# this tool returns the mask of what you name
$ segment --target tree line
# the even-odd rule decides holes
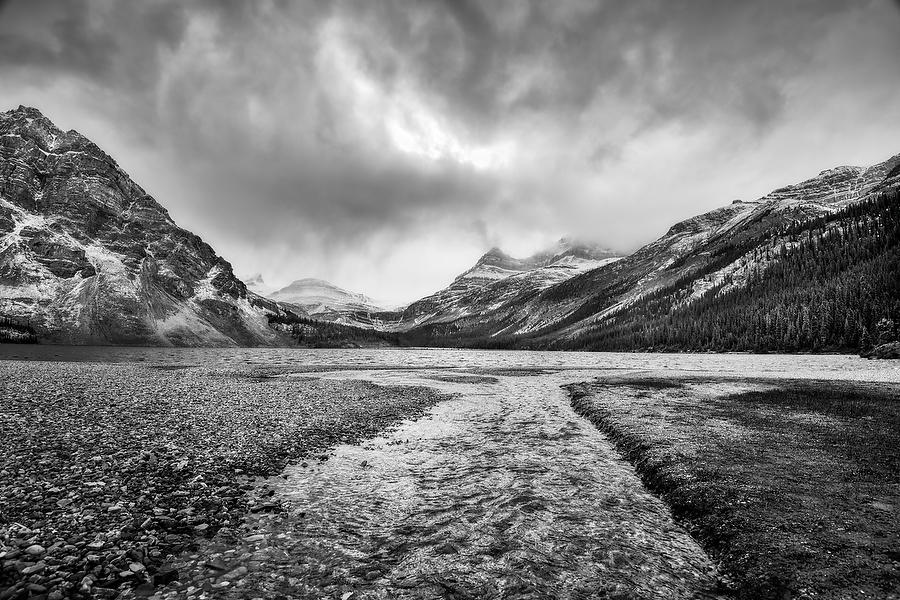
[[[749,270],[745,281],[733,286],[733,277],[726,276],[693,301],[689,301],[697,277],[715,272],[709,266],[649,295],[566,344],[570,348],[600,350],[705,350],[728,351],[858,351],[897,338],[895,323],[900,322],[900,192],[894,190],[816,218],[793,222],[756,240],[752,250],[742,254],[727,246],[711,261],[716,269],[724,263],[718,258],[745,260]]]
[[[36,331],[29,325],[8,317],[0,317],[0,343],[37,343],[37,338]]]
[[[325,321],[320,321],[290,313],[278,315],[270,315],[267,320],[271,326],[289,335],[300,345],[312,347],[374,346],[394,346],[401,345],[397,335],[354,326]]]

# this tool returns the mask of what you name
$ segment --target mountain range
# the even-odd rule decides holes
[[[0,317],[42,340],[65,343],[192,345],[292,345],[313,329],[328,336],[404,344],[486,347],[618,350],[820,350],[857,348],[873,342],[885,322],[900,321],[900,257],[898,251],[900,155],[872,167],[839,167],[751,202],[737,202],[675,224],[663,237],[626,256],[594,244],[565,239],[546,250],[519,260],[494,247],[443,289],[399,310],[385,310],[367,297],[316,279],[301,279],[272,292],[257,278],[245,284],[233,274],[232,266],[197,236],[175,225],[164,208],[128,177],[106,153],[75,131],[62,132],[36,109],[21,107],[0,115]]]

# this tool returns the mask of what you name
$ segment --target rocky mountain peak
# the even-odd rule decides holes
[[[591,260],[599,260],[619,256],[620,254],[597,243],[583,241],[568,237],[563,237],[551,246],[524,258],[515,258],[505,252],[498,247],[493,247],[478,260],[473,270],[479,267],[495,267],[507,270],[518,271],[524,271],[547,266],[568,257]]]
[[[497,266],[507,268],[516,260],[499,248],[495,246],[482,255],[476,263],[476,265],[484,265]]]
[[[78,149],[90,147],[92,151],[107,156],[82,135],[75,130],[63,131],[59,128],[39,110],[33,107],[20,106],[15,109],[0,114],[0,129],[3,135],[14,135],[31,142],[45,152],[53,152],[70,149]]]
[[[57,341],[82,343],[197,344],[222,345],[272,343],[274,336],[262,311],[254,308],[244,284],[233,275],[231,266],[198,236],[175,225],[166,211],[97,146],[75,131],[63,132],[37,109],[23,106],[0,114],[0,314],[28,322],[41,336]]]

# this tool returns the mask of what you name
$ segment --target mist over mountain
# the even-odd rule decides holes
[[[479,346],[606,350],[849,350],[872,344],[879,321],[894,322],[900,318],[900,257],[898,253],[900,159],[899,155],[870,167],[837,167],[797,184],[780,188],[753,202],[740,201],[675,224],[662,237],[620,260],[589,270],[540,291],[515,294],[438,324],[420,327],[419,335],[436,343]]]

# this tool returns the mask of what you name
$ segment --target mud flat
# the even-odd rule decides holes
[[[900,598],[900,384],[888,383],[711,378],[671,375],[661,378],[635,375],[605,378],[567,386],[573,407],[609,436],[622,454],[635,465],[646,486],[668,503],[674,513],[733,581],[736,595],[741,598]]]
[[[121,593],[145,595],[180,578],[178,572],[163,567],[167,560],[228,528],[237,527],[248,514],[279,510],[275,503],[254,493],[256,477],[278,475],[292,460],[324,461],[329,448],[340,443],[355,443],[420,414],[443,397],[424,387],[389,387],[362,382],[277,378],[252,370],[128,364],[0,361],[0,598],[114,597]]]

